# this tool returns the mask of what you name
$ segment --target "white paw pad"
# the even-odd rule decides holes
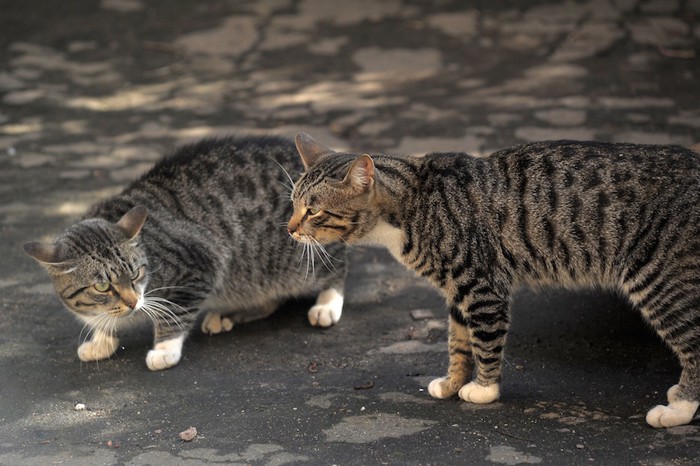
[[[490,403],[498,399],[500,392],[499,384],[494,384],[487,386],[480,385],[475,382],[470,382],[463,386],[459,391],[459,396],[462,400],[478,404],[485,404]]]
[[[85,361],[94,361],[104,359],[110,357],[117,349],[119,341],[118,339],[110,336],[101,336],[89,341],[88,341],[80,345],[77,351],[80,360]]]
[[[446,377],[441,377],[431,381],[428,387],[428,391],[431,396],[435,398],[442,399],[450,397],[454,393],[449,393],[443,388],[445,383],[447,379]]]
[[[343,296],[335,288],[331,288],[319,293],[316,304],[308,311],[308,320],[312,326],[329,327],[338,322],[342,314]]]
[[[331,326],[339,321],[341,312],[329,305],[315,305],[308,311],[308,320],[312,326],[327,327]]]
[[[182,345],[185,337],[183,336],[156,344],[154,348],[148,352],[146,359],[146,364],[150,370],[155,371],[166,369],[175,366],[179,361],[181,357]]]
[[[226,317],[222,318],[220,313],[214,312],[207,313],[202,322],[201,328],[202,332],[210,335],[217,334],[230,331],[233,327],[233,321]]]
[[[659,405],[651,409],[647,414],[646,419],[647,423],[653,427],[659,428],[664,427],[670,427],[689,424],[692,420],[697,409],[700,404],[698,401],[677,400],[670,402],[668,406]]]

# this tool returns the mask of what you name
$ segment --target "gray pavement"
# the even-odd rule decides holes
[[[678,144],[700,148],[700,4],[697,0],[461,1],[360,0],[170,1],[129,0],[74,1],[0,0],[0,354],[0,465],[397,464],[700,464],[700,424],[654,431],[643,421],[647,409],[665,400],[665,390],[678,379],[679,365],[630,307],[615,296],[596,292],[521,291],[516,297],[500,402],[485,406],[429,398],[425,386],[446,369],[446,314],[439,294],[395,263],[385,251],[362,248],[353,253],[345,313],[338,325],[325,331],[310,327],[304,314],[311,302],[292,302],[268,319],[242,325],[222,336],[193,335],[177,368],[154,374],[143,362],[151,341],[148,328],[125,337],[115,357],[98,363],[80,363],[76,354],[80,326],[54,298],[47,276],[20,249],[24,240],[48,239],[79,217],[91,203],[115,193],[177,144],[210,135],[271,133],[291,136],[302,129],[331,147],[410,153],[444,150],[481,154],[524,141],[563,138]],[[193,425],[199,436],[183,443],[178,434]],[[428,310],[433,318],[413,319],[413,310]]]

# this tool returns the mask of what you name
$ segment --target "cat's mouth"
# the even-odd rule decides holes
[[[135,303],[125,303],[126,305],[125,307],[112,310],[108,313],[113,317],[117,317],[121,318],[130,316],[140,310],[143,306],[144,300],[143,296],[140,296]]]
[[[297,231],[290,233],[290,236],[297,241],[301,243],[308,244],[312,244],[315,242],[314,241],[313,237],[309,236],[310,235],[301,234]]]

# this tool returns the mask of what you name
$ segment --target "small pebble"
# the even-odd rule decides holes
[[[86,409],[86,405],[82,403],[77,403],[74,408],[74,410],[79,411],[87,410]]]
[[[190,426],[189,428],[179,434],[180,439],[185,442],[189,442],[193,440],[197,437],[197,431],[196,427],[194,427]]]
[[[414,320],[419,320],[434,319],[434,315],[431,310],[423,309],[417,309],[411,311],[411,315]]]

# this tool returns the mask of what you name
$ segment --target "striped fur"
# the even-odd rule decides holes
[[[557,141],[521,145],[479,159],[462,153],[433,153],[421,158],[381,155],[372,156],[335,153],[305,135],[297,137],[297,145],[308,171],[296,182],[293,196],[295,211],[289,224],[295,238],[313,237],[323,242],[343,241],[348,244],[376,244],[386,246],[401,263],[429,280],[444,293],[450,310],[449,349],[450,361],[447,376],[430,384],[431,395],[441,398],[458,394],[469,401],[488,402],[497,398],[513,290],[520,285],[557,285],[567,287],[600,287],[622,291],[679,358],[683,370],[679,384],[669,394],[669,404],[650,411],[647,421],[657,427],[689,423],[700,401],[700,155],[680,147]]]
[[[228,138],[203,141],[183,148],[156,164],[154,168],[115,197],[93,207],[80,222],[70,227],[51,244],[27,243],[25,250],[45,266],[64,305],[85,322],[91,337],[78,351],[82,360],[94,360],[110,356],[117,347],[117,333],[132,323],[149,316],[155,327],[154,348],[147,357],[148,368],[155,370],[171,367],[179,361],[183,342],[201,311],[209,311],[202,328],[212,332],[229,329],[233,323],[266,317],[286,298],[322,292],[318,303],[308,314],[313,325],[329,326],[340,318],[346,269],[343,246],[330,247],[324,257],[313,256],[313,251],[296,246],[284,229],[284,222],[293,210],[289,198],[292,186],[290,176],[302,172],[302,167],[292,142],[277,138]],[[109,285],[109,292],[98,291],[101,282]]]

